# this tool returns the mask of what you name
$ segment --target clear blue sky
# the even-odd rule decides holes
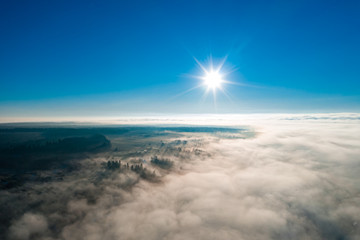
[[[112,1],[15,1],[5,0],[0,2],[0,115],[5,116],[43,116],[112,115],[160,113],[285,112],[323,112],[360,111],[360,1],[270,1]],[[199,84],[199,80],[189,77],[200,73],[193,56],[206,64],[210,54],[217,60],[228,55],[224,68],[238,70],[226,76],[228,80],[248,85],[225,85],[229,98],[218,92],[216,108],[211,97],[202,98],[205,89],[200,88],[182,95],[177,95]]]

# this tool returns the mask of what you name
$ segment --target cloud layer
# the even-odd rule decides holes
[[[252,138],[232,138],[214,135],[200,134],[185,134],[181,140],[187,140],[178,147],[178,154],[174,150],[162,151],[164,157],[170,158],[175,164],[171,171],[158,170],[157,174],[163,176],[160,183],[153,183],[142,180],[135,174],[122,174],[118,173],[102,178],[94,170],[90,163],[76,174],[65,177],[64,180],[45,184],[29,184],[27,194],[9,191],[1,193],[3,203],[20,206],[6,232],[6,237],[10,239],[155,239],[326,239],[360,239],[360,176],[360,127],[357,114],[346,118],[342,114],[338,119],[334,115],[322,117],[308,115],[306,118],[277,116],[265,119],[257,119],[252,128],[256,133]],[[166,139],[164,143],[170,146],[175,139]]]

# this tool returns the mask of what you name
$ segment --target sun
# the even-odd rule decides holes
[[[212,70],[208,72],[205,72],[205,76],[203,77],[204,83],[207,87],[214,90],[221,87],[222,81],[223,83],[222,75],[217,71]]]
[[[202,99],[205,99],[209,93],[212,93],[213,98],[214,102],[214,106],[216,106],[216,100],[217,92],[220,91],[224,95],[231,101],[229,94],[227,90],[227,85],[230,84],[237,84],[237,83],[230,81],[228,75],[237,69],[229,69],[229,67],[223,68],[224,64],[227,59],[227,56],[218,60],[215,65],[210,54],[208,65],[205,65],[198,60],[197,58],[193,57],[198,66],[198,70],[201,70],[201,72],[195,75],[188,75],[193,78],[197,80],[199,84],[185,91],[174,96],[178,97],[199,88],[204,88],[204,93]]]

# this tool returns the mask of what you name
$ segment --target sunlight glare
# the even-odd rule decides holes
[[[206,73],[203,79],[204,79],[205,84],[210,88],[213,89],[219,88],[220,87],[222,82],[223,82],[221,74],[217,71],[213,71],[213,70],[211,71]]]

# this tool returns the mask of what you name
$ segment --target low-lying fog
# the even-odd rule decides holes
[[[360,115],[354,114],[318,115],[276,115],[258,116],[243,122],[233,119],[213,119],[209,122],[180,120],[175,124],[185,124],[210,125],[216,123],[217,127],[143,127],[58,127],[0,126],[2,159],[0,201],[1,239],[101,239],[105,240],[120,239],[148,240],[169,239],[235,239],[360,239]],[[160,118],[158,122],[169,123]]]

